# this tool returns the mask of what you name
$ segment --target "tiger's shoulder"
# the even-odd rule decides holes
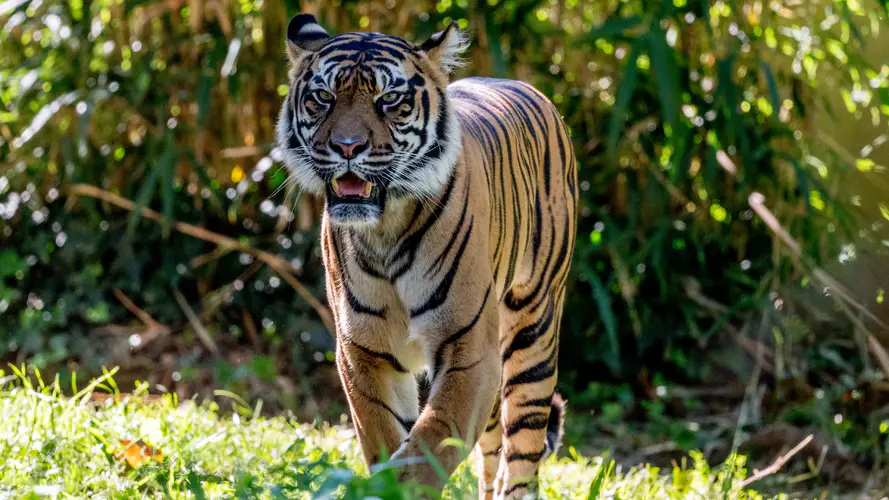
[[[453,81],[447,88],[447,98],[458,105],[458,111],[461,107],[488,106],[506,107],[513,106],[528,106],[554,108],[550,100],[541,92],[531,85],[523,81],[506,79],[479,77],[472,77]]]

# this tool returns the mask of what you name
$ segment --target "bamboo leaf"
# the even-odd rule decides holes
[[[769,64],[764,61],[761,61],[760,66],[766,79],[770,100],[773,110],[772,116],[773,120],[777,119],[781,105],[777,84],[773,73]]]
[[[141,209],[147,206],[153,195],[158,182],[159,170],[156,166],[150,170],[144,182],[138,191],[137,195],[134,200],[136,205],[128,217],[128,223],[126,235],[128,239],[134,234],[136,223],[141,217]]]
[[[171,221],[173,217],[175,195],[174,191],[175,181],[175,174],[177,154],[174,147],[170,144],[166,150],[159,167],[163,169],[161,173],[162,177],[161,181],[162,185],[161,198],[163,219],[161,223],[163,236],[165,239],[169,238]]]
[[[622,81],[615,98],[615,104],[612,110],[607,143],[607,149],[609,157],[614,161],[616,158],[616,148],[625,119],[624,115],[626,114],[636,86],[636,82],[638,74],[638,68],[637,61],[641,53],[643,44],[643,40],[640,39],[635,42],[625,64]]]
[[[598,276],[592,269],[588,269],[585,274],[592,288],[593,296],[599,310],[601,319],[605,327],[612,352],[614,365],[619,368],[620,364],[618,331],[617,328],[617,321],[613,309],[610,295]]]
[[[626,31],[639,25],[642,20],[639,16],[633,16],[629,17],[613,17],[609,19],[601,25],[593,29],[588,33],[587,38],[589,42],[594,42],[599,39],[612,39],[621,35]]]
[[[199,127],[203,128],[207,121],[209,114],[211,91],[214,80],[214,76],[206,74],[201,77],[199,85],[197,102],[198,106],[198,123]]]
[[[141,209],[149,204],[154,195],[159,182],[166,179],[171,168],[175,168],[175,158],[176,154],[171,141],[167,138],[164,152],[158,162],[149,172],[144,184],[141,186],[135,199],[135,207],[128,217],[127,237],[131,238],[135,230],[136,222],[141,216]],[[170,195],[172,188],[172,179],[170,179],[170,192],[166,193],[166,187],[161,195],[164,203],[165,218],[169,224],[169,218],[172,214],[172,196]],[[168,234],[169,228],[165,229],[165,235]]]
[[[656,23],[649,32],[647,37],[650,56],[658,91],[661,101],[664,123],[670,126],[672,132],[678,132],[677,127],[679,112],[679,103],[681,99],[679,87],[679,74],[674,52],[666,40],[666,32]]]

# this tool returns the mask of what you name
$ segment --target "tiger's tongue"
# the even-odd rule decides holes
[[[342,196],[364,196],[367,182],[353,174],[349,173],[337,179],[339,190]]]

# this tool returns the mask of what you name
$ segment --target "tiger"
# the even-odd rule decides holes
[[[479,499],[538,498],[540,463],[558,448],[563,435],[564,401],[555,391],[562,307],[574,248],[578,199],[576,159],[567,127],[554,105],[531,85],[515,80],[480,78],[451,79],[469,45],[469,36],[454,22],[419,45],[389,34],[358,32],[330,35],[311,14],[298,14],[288,24],[286,39],[290,86],[278,118],[276,138],[291,180],[303,191],[323,199],[320,235],[327,299],[335,320],[336,363],[364,459],[368,467],[388,461],[403,465],[400,478],[441,490],[450,475],[474,447],[478,466]],[[420,404],[420,383],[429,389],[424,405]],[[452,445],[454,436],[470,448]]]

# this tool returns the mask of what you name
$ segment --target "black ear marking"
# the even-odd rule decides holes
[[[298,14],[290,21],[287,31],[287,38],[289,43],[300,49],[307,50],[315,50],[325,41],[331,37],[324,28],[319,24],[314,16],[310,14]]]
[[[459,28],[458,22],[453,21],[445,29],[430,36],[419,48],[422,51],[426,54],[433,63],[438,65],[445,73],[450,74],[457,68],[465,64],[463,57],[464,52],[470,47],[469,35]]]
[[[445,29],[439,32],[432,34],[419,48],[425,52],[428,52],[437,47],[446,39],[449,32],[454,29],[457,29],[458,25],[457,21],[452,21]]]

